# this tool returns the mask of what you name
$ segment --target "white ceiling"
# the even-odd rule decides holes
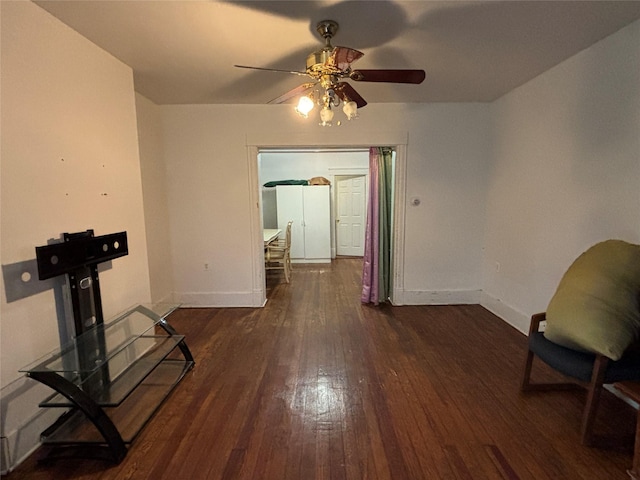
[[[291,70],[304,70],[306,56],[324,45],[314,29],[319,21],[329,19],[337,21],[341,27],[331,43],[360,50],[366,54],[353,68],[420,68],[426,70],[426,80],[420,85],[404,85],[349,82],[369,102],[484,102],[494,100],[596,42],[640,18],[640,1],[397,1],[387,0],[365,1],[115,1],[111,0],[69,1],[48,0],[34,2],[134,69],[136,91],[158,104],[263,104],[302,83],[306,78],[289,74],[233,68],[234,64]]]

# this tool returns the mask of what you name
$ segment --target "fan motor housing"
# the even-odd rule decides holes
[[[306,62],[306,67],[308,71],[320,71],[326,62],[331,56],[332,50],[327,49],[323,49],[312,53],[307,57]]]

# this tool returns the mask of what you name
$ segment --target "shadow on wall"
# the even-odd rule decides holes
[[[7,304],[53,289],[58,321],[59,336],[61,345],[66,343],[74,336],[73,317],[72,311],[67,299],[69,298],[66,276],[59,276],[39,281],[37,262],[35,258],[30,260],[5,265],[1,265]],[[112,261],[108,261],[98,265],[98,273],[112,269]],[[49,240],[48,245],[61,242],[58,240]]]

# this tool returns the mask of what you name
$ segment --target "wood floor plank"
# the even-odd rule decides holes
[[[580,445],[580,421],[585,398],[581,392],[521,393],[519,389],[527,338],[479,305],[403,306],[367,306],[360,303],[361,260],[341,257],[330,264],[295,265],[289,285],[277,274],[268,274],[268,302],[264,308],[184,308],[172,313],[169,322],[186,337],[197,366],[181,382],[133,444],[126,458],[118,466],[92,461],[37,463],[37,453],[8,475],[9,480],[95,479],[100,480],[144,479],[311,480],[461,479],[466,480],[624,479],[631,464],[636,411],[606,391],[596,421],[597,433],[623,439],[616,448],[590,448]],[[559,375],[543,365],[535,364],[533,375],[539,379],[558,379]]]

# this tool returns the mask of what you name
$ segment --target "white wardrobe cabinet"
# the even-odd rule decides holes
[[[316,186],[286,186],[276,186],[278,228],[285,230],[288,222],[292,221],[291,257],[292,262],[323,263],[331,263],[330,210],[330,186],[326,185]]]

